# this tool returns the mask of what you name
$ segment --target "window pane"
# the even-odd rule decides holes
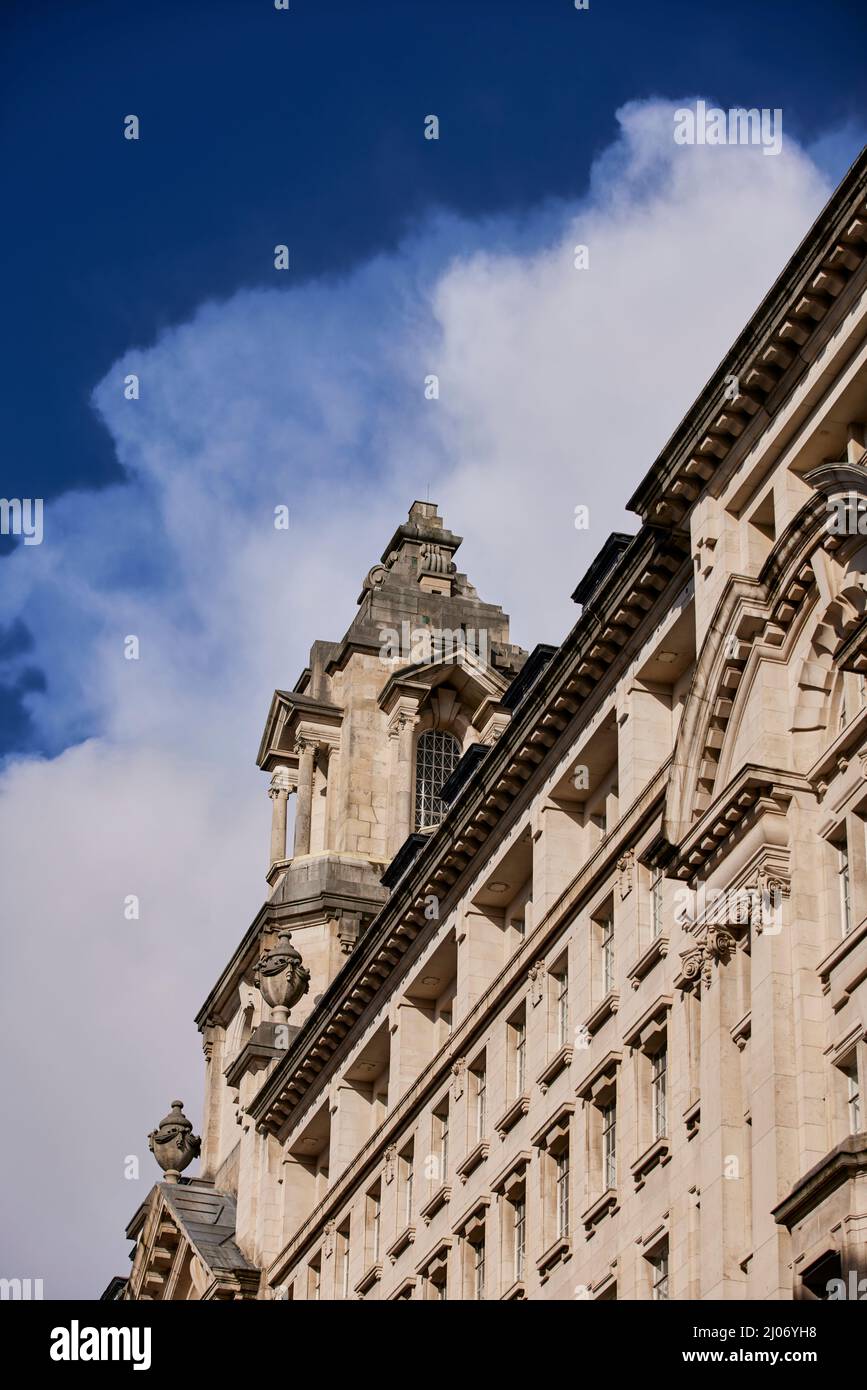
[[[567,1147],[556,1156],[556,1191],[557,1233],[558,1237],[564,1237],[568,1235],[569,1223],[569,1151]]]
[[[567,1042],[569,1035],[568,996],[568,972],[564,969],[562,973],[556,977],[557,985],[557,1039],[558,1047],[562,1047]]]
[[[438,824],[448,808],[440,799],[439,793],[456,766],[461,756],[460,744],[456,738],[447,732],[428,730],[419,737],[416,747],[415,824],[417,829],[424,829]]]
[[[602,1110],[603,1168],[603,1178],[606,1189],[616,1187],[616,1106],[613,1102]]]
[[[666,1247],[652,1262],[653,1277],[652,1282],[652,1298],[657,1301],[668,1301],[668,1252]]]
[[[667,1133],[667,1051],[663,1047],[653,1058],[652,1065],[652,1101],[654,1138],[659,1139],[665,1137]]]
[[[524,1197],[515,1200],[513,1208],[514,1212],[514,1277],[516,1281],[524,1278],[526,1247],[526,1208]]]
[[[857,1134],[861,1132],[861,1111],[860,1090],[856,1066],[853,1065],[852,1069],[847,1072],[848,1090],[849,1127],[852,1134]]]
[[[518,1021],[514,1027],[515,1069],[515,1093],[518,1097],[523,1093],[526,1073],[526,1029],[523,1021]]]
[[[655,871],[651,887],[651,923],[652,935],[654,939],[660,935],[662,930],[662,871]]]
[[[850,878],[848,849],[845,844],[838,849],[838,870],[840,894],[842,931],[844,936],[849,934],[852,924],[851,917]]]
[[[602,982],[603,994],[607,995],[614,988],[614,927],[613,918],[609,917],[602,922],[601,929],[602,965]]]

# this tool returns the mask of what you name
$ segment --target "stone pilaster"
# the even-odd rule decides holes
[[[389,802],[389,852],[391,856],[395,854],[413,828],[412,801],[413,773],[413,740],[416,717],[415,708],[409,708],[406,702],[402,702],[392,719],[388,731],[392,749],[390,797]]]

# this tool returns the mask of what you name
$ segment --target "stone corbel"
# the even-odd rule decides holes
[[[215,1038],[220,1025],[214,1016],[209,1014],[204,1023],[202,1030],[202,1047],[206,1062],[210,1062],[213,1053]]]
[[[621,900],[626,898],[632,890],[633,886],[634,862],[634,851],[629,848],[617,861],[617,867],[619,878],[619,892]]]
[[[533,963],[528,970],[528,976],[530,983],[530,1001],[532,1006],[536,1007],[542,1001],[544,988],[545,962],[540,960]]]
[[[723,926],[708,927],[705,945],[705,960],[709,959],[714,964],[718,965],[727,963],[736,949],[736,938],[728,928]]]
[[[675,986],[683,990],[688,990],[694,987],[700,988],[703,979],[704,957],[703,949],[701,943],[694,943],[687,950],[680,952],[681,966],[675,981]]]
[[[397,1151],[395,1144],[390,1144],[386,1149],[384,1155],[384,1179],[387,1185],[394,1180]]]
[[[714,980],[714,967],[728,963],[737,948],[737,937],[726,925],[707,925],[696,934],[696,943],[681,954],[681,969],[675,983],[681,990],[696,985],[709,990]]]
[[[791,893],[791,882],[789,877],[777,868],[762,867],[759,871],[755,894],[751,906],[750,924],[757,936],[761,935],[771,922],[775,924],[774,935],[780,928],[774,922],[775,917],[782,914],[784,900],[789,898]]]
[[[347,955],[351,953],[358,941],[361,930],[361,913],[344,913],[337,920],[337,934],[342,954]]]
[[[452,1070],[452,1096],[454,1101],[458,1101],[463,1096],[466,1068],[467,1064],[465,1058],[459,1058],[453,1063]]]

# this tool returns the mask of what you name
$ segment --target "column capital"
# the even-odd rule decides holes
[[[400,698],[391,714],[387,728],[389,738],[396,738],[408,729],[413,730],[418,721],[418,711],[419,703],[416,699],[404,696]]]
[[[273,798],[282,793],[288,794],[293,788],[293,783],[289,768],[281,765],[274,769],[268,791],[269,796]]]

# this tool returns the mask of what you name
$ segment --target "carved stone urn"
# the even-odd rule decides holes
[[[148,1145],[165,1174],[165,1181],[177,1183],[181,1173],[193,1159],[199,1156],[201,1148],[201,1138],[192,1134],[192,1124],[183,1113],[183,1101],[177,1100],[171,1102],[171,1112],[162,1119],[159,1125],[148,1137]]]
[[[254,971],[254,980],[264,999],[272,1009],[274,1023],[287,1023],[291,1007],[302,998],[309,988],[310,972],[302,963],[302,956],[291,944],[291,932],[282,929],[277,935],[277,945],[263,953]]]

